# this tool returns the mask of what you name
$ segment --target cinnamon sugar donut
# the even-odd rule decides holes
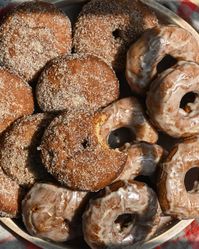
[[[34,110],[34,103],[33,99],[32,90],[30,86],[18,76],[14,73],[3,67],[0,67],[0,133],[4,131],[13,121],[25,115],[31,114]]]
[[[161,207],[164,213],[181,219],[188,219],[195,218],[199,217],[199,191],[198,187],[199,177],[199,146],[198,148],[199,141],[199,137],[195,138],[189,139],[182,143],[178,144],[173,148],[168,156],[167,160],[161,165],[160,174],[157,185],[158,194]],[[197,180],[195,183],[195,190],[193,185],[192,190],[188,191],[185,184],[186,180],[186,173],[193,168],[197,168],[196,174]]]
[[[26,2],[19,5],[12,9],[5,17],[0,28],[0,63],[9,68],[13,69],[27,80],[29,81],[35,79],[40,70],[44,67],[47,62],[53,58],[61,54],[70,53],[71,47],[71,26],[69,18],[66,16],[52,4],[40,1]]]
[[[156,195],[153,191],[143,183],[134,181],[119,181],[105,188],[103,195],[97,199],[91,200],[88,209],[84,212],[83,219],[83,226],[84,238],[88,244],[92,249],[111,248],[122,248],[129,245],[140,245],[140,242],[146,240],[152,236],[157,228],[160,218],[160,214],[158,202]]]
[[[169,55],[173,59],[171,63],[181,60],[199,62],[199,44],[193,35],[186,30],[180,27],[173,25],[169,25],[167,26],[155,27],[147,31],[142,35],[140,39],[133,44],[128,51],[127,56],[126,74],[126,78],[130,86],[133,91],[139,94],[145,94],[149,87],[150,82],[157,74],[157,69],[160,62]]]
[[[30,190],[22,202],[22,213],[23,221],[29,233],[34,236],[53,241],[60,242],[68,240],[81,235],[81,214],[85,204],[88,198],[86,192],[74,191],[58,186],[48,183],[36,183]]]
[[[4,136],[0,150],[0,165],[7,174],[19,184],[25,187],[29,187],[31,185],[37,180],[46,179],[50,179],[45,168],[41,163],[40,154],[37,148],[40,144],[40,141],[45,129],[52,119],[52,115],[46,114],[34,114],[34,115],[22,118],[18,120],[12,125],[10,129],[5,132]]]
[[[135,97],[128,97],[119,100],[103,109],[99,114],[96,114],[96,118],[98,125],[98,132],[102,143],[106,144],[108,143],[111,132],[115,132],[121,128],[124,127],[128,128],[133,134],[131,143],[134,138],[138,141],[145,141],[151,143],[155,143],[158,138],[157,132],[155,130],[147,120],[144,114],[144,111],[141,105]],[[117,134],[114,135],[117,136]]]
[[[182,62],[184,61],[178,63],[173,67],[167,70],[160,74],[158,78],[153,82],[147,96],[147,101],[146,101],[149,114],[154,123],[157,127],[171,136],[176,137],[183,137],[191,135],[195,133],[199,133],[199,114],[198,110],[199,106],[199,84],[198,86],[199,78],[199,65],[193,62]],[[193,95],[189,101],[188,95]]]
[[[128,157],[125,165],[120,175],[119,176],[116,180],[126,180],[133,179],[137,176],[140,175],[149,176],[153,175],[156,170],[156,167],[162,158],[164,152],[162,147],[156,144],[150,144],[142,142],[142,143],[135,144],[131,145],[128,149]]]
[[[12,180],[7,176],[5,174],[1,168],[0,169],[0,216],[3,217],[7,217],[14,218],[18,216],[20,212],[20,205],[21,199],[23,195],[23,191],[16,182]]]
[[[138,0],[130,1],[132,0],[92,0],[84,6],[75,25],[73,44],[76,52],[93,54],[103,58],[108,63],[118,70],[124,69],[125,65],[126,51],[130,44],[136,40],[146,29],[151,28],[158,25],[158,20],[154,12],[147,6]]]
[[[79,112],[75,113],[64,113],[54,119],[45,132],[43,138],[41,146],[41,154],[43,162],[49,172],[62,183],[73,189],[78,190],[96,191],[103,188],[114,180],[120,173],[126,161],[127,155],[117,150],[112,149],[106,144],[101,143],[98,135],[97,122],[94,116],[87,113]]]
[[[82,109],[89,111],[95,111],[101,107],[105,106],[112,102],[119,97],[119,83],[112,69],[102,60],[92,55],[72,55],[61,57],[52,61],[47,68],[45,68],[41,75],[36,89],[36,93],[38,104],[43,111],[58,111],[62,110],[75,111]]]

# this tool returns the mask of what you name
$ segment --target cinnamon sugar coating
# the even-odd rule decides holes
[[[73,44],[76,52],[85,53],[90,53],[101,57],[115,69],[120,70],[125,68],[125,63],[126,53],[129,46],[134,41],[147,29],[158,25],[158,20],[154,12],[147,6],[142,3],[138,0],[130,1],[132,0],[93,0],[86,4],[85,4],[75,24]]]
[[[81,113],[65,113],[54,119],[45,132],[42,140],[41,149],[42,161],[50,173],[61,182],[73,189],[78,190],[96,191],[103,188],[114,180],[120,173],[126,161],[126,154],[114,149],[110,149],[107,144],[101,144],[98,136],[97,123],[94,116],[87,113],[79,112]]]
[[[10,11],[3,20],[0,29],[0,63],[14,70],[28,81],[35,79],[40,71],[49,60],[61,54],[70,53],[71,47],[71,26],[69,18],[52,4],[40,1],[32,2],[25,2],[10,10]]]
[[[13,218],[18,217],[20,213],[21,201],[23,195],[23,191],[21,187],[14,181],[12,180],[6,175],[5,174],[1,168],[0,169],[0,212],[0,216],[3,217],[8,217]]]
[[[126,246],[135,245],[139,248],[141,242],[150,238],[156,230],[160,220],[160,212],[158,200],[154,191],[145,184],[140,182],[132,181],[119,181],[105,188],[104,192],[100,197],[90,201],[88,208],[84,213],[83,218],[83,227],[84,237],[89,246],[93,249],[110,248],[122,248]]]
[[[53,117],[52,115],[39,113],[41,114],[35,114],[30,116],[24,117],[14,122],[10,129],[5,132],[0,150],[0,165],[6,173],[8,175],[20,185],[24,187],[30,187],[35,181],[42,180],[50,178],[45,168],[41,163],[40,152],[37,148],[40,144],[42,135],[43,135],[45,129],[52,119]]]
[[[25,115],[27,115],[33,113],[34,109],[34,104],[32,92],[32,88],[24,81],[17,75],[13,72],[3,67],[0,67],[0,133],[4,131],[12,122],[21,117]]]
[[[59,111],[63,110],[72,111],[77,111],[81,109],[89,111],[95,111],[100,108],[108,105],[119,97],[119,83],[113,70],[102,60],[92,55],[76,55],[64,56],[54,60],[45,68],[40,77],[36,89],[37,100],[40,107],[43,111]]]
[[[77,191],[73,191],[69,189],[49,183],[36,183],[30,190],[27,194],[23,200],[22,205],[22,215],[24,223],[28,231],[31,235],[39,237],[45,239],[57,242],[62,242],[77,237],[81,235],[81,214],[84,207],[87,202],[88,197],[86,192]]]

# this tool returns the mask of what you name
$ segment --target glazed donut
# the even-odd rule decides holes
[[[130,44],[138,38],[145,30],[158,25],[158,20],[154,12],[147,6],[138,0],[131,1],[129,0],[92,0],[84,6],[79,16],[75,25],[74,36],[74,40],[73,40],[75,51],[78,53],[91,53],[104,59],[108,64],[113,66],[114,69],[119,70],[124,69],[125,65],[126,52]]]
[[[160,218],[160,211],[157,197],[153,190],[143,183],[134,181],[119,181],[105,188],[103,195],[97,199],[91,200],[88,208],[83,215],[83,228],[84,238],[88,244],[92,249],[111,248],[122,248],[129,245],[136,245],[142,241],[146,240],[153,235],[157,228]]]
[[[28,81],[35,79],[40,70],[44,67],[47,62],[58,55],[70,53],[71,47],[71,26],[69,18],[66,16],[52,4],[39,1],[36,2],[26,2],[19,5],[12,9],[5,17],[0,27],[0,63],[14,70]]]
[[[92,55],[76,55],[66,56],[54,60],[42,73],[36,88],[36,93],[38,104],[43,111],[59,111],[63,110],[72,111],[76,111],[79,109],[83,109],[89,111],[95,111],[101,107],[107,106],[107,105],[115,100],[119,97],[119,83],[112,69],[102,60]]]
[[[198,83],[199,79],[199,65],[193,62],[182,62],[184,61],[178,63],[173,67],[167,70],[160,74],[158,78],[153,82],[149,91],[147,95],[147,100],[146,102],[149,115],[154,123],[157,127],[171,136],[176,137],[183,137],[191,135],[199,132],[199,116],[198,112],[199,104],[199,87]],[[187,94],[194,95],[194,101],[190,99],[191,102],[186,103],[182,105],[184,97],[186,101]]]
[[[58,186],[48,183],[36,183],[30,190],[25,197],[22,202],[22,215],[23,221],[29,233],[34,236],[53,241],[60,242],[68,240],[81,235],[81,214],[85,204],[88,198],[88,194],[86,192],[74,191]]]
[[[20,203],[23,195],[23,191],[21,187],[14,181],[12,180],[7,176],[5,174],[1,168],[0,169],[0,217],[6,217],[15,218],[19,216],[20,210]]]
[[[96,114],[96,118],[98,125],[98,132],[101,140],[103,144],[108,144],[109,139],[111,132],[115,133],[116,138],[118,133],[116,131],[123,127],[125,127],[129,129],[133,135],[131,136],[133,141],[135,135],[135,140],[140,141],[145,141],[150,143],[154,143],[157,141],[158,137],[157,133],[147,120],[144,114],[144,111],[141,105],[135,97],[128,97],[119,100],[103,109],[99,114]],[[120,144],[120,141],[117,142]]]
[[[30,86],[18,76],[14,73],[3,67],[0,67],[0,102],[0,133],[4,131],[12,122],[20,117],[33,113],[34,109],[34,103],[33,99],[32,90]]]
[[[189,170],[193,168],[197,168],[197,184],[199,180],[198,174],[199,170],[199,151],[198,144],[199,140],[197,136],[197,138],[192,138],[187,140],[182,143],[177,144],[170,152],[167,159],[161,166],[157,185],[158,195],[161,207],[164,213],[180,219],[188,219],[195,218],[199,217],[199,195],[198,188],[188,191],[185,184],[186,178],[186,174]]]
[[[62,183],[75,190],[97,191],[103,188],[117,178],[121,171],[127,159],[127,155],[117,150],[112,149],[106,144],[101,144],[98,135],[97,127],[98,123],[96,123],[95,116],[87,113],[79,112],[74,113],[64,113],[54,119],[46,130],[43,137],[41,145],[41,154],[43,163],[51,174]]]
[[[52,115],[39,113],[41,114],[35,114],[30,116],[24,117],[14,122],[10,129],[5,132],[0,150],[0,167],[2,167],[5,173],[18,183],[20,185],[24,187],[29,187],[37,180],[45,179],[49,179],[48,173],[45,168],[41,163],[40,154],[37,148],[40,144],[40,141],[45,129],[52,119]]]
[[[142,142],[142,143],[135,144],[131,145],[128,149],[128,155],[126,163],[121,173],[117,179],[115,180],[126,180],[133,179],[137,176],[140,175],[147,176],[151,176],[155,173],[157,164],[159,163],[163,156],[163,148],[156,144],[150,144]]]
[[[169,55],[173,59],[172,63],[181,60],[199,62],[199,44],[193,35],[183,28],[172,25],[165,26],[155,27],[147,31],[142,35],[140,39],[133,44],[128,51],[127,56],[126,74],[126,78],[132,90],[138,94],[145,94],[149,87],[151,81],[157,74],[157,68],[159,63],[165,58]]]

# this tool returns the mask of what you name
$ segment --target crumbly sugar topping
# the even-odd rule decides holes
[[[36,77],[38,73],[45,65],[49,60],[61,54],[70,52],[71,46],[71,25],[68,18],[52,4],[40,2],[27,2],[14,8],[4,20],[0,28],[0,63],[5,65],[10,68],[14,68],[17,72],[27,80],[31,80]]]
[[[124,68],[125,62],[125,54],[130,44],[138,38],[143,31],[154,26],[158,25],[158,20],[156,17],[154,12],[145,5],[139,1],[132,1],[128,0],[122,1],[96,0],[92,0],[84,6],[75,25],[74,38],[74,47],[77,52],[92,53],[103,58],[116,69],[120,68]]]
[[[25,117],[18,120],[13,124],[9,130],[5,132],[0,153],[1,158],[0,165],[6,173],[8,175],[15,180],[21,185],[25,187],[32,185],[36,180],[49,179],[49,177],[44,167],[41,162],[40,153],[37,148],[40,144],[41,138],[46,127],[50,122],[53,116],[48,114],[40,113]]]
[[[119,97],[119,83],[113,71],[105,62],[94,56],[90,55],[81,55],[76,55],[60,57],[59,59],[55,59],[41,74],[37,87],[36,93],[38,102],[42,110],[47,111],[59,111],[63,110],[72,111],[76,111],[80,109],[84,109],[88,111],[95,111],[100,108],[107,105]]]
[[[22,191],[21,189],[16,182],[13,181],[6,175],[5,174],[1,168],[0,169],[0,183],[1,181],[0,190],[0,216],[12,217],[16,217],[18,215],[19,211],[20,202],[20,198]]]
[[[34,106],[32,92],[32,88],[24,81],[18,76],[14,73],[3,67],[0,67],[0,132],[1,132],[7,128],[14,120],[24,115],[31,114],[34,110]]]
[[[61,115],[57,118],[55,118],[45,132],[41,146],[42,158],[44,164],[51,173],[62,182],[74,189],[87,190],[95,191],[102,188],[113,180],[120,172],[126,160],[126,154],[101,146],[98,142],[95,131],[93,116],[87,113],[79,112],[81,113],[72,113],[70,114],[66,113]]]

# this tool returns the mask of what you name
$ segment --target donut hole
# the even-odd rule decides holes
[[[88,149],[86,148],[90,147],[90,143],[88,139],[86,138],[82,141],[81,145],[83,148],[84,149]]]
[[[184,180],[184,184],[187,192],[189,192],[194,193],[199,192],[199,167],[194,167],[190,169],[189,169],[186,174]]]
[[[165,55],[161,61],[157,64],[157,73],[160,73],[173,66],[177,63],[177,60],[173,57],[170,55]]]
[[[132,142],[134,139],[135,141],[135,136],[132,131],[132,130],[126,127],[122,127],[112,131],[109,135],[108,140],[108,145],[113,149],[120,148],[126,144]]]
[[[136,217],[135,214],[132,214],[127,213],[119,215],[115,221],[114,222],[119,232],[123,232],[125,230],[129,227],[133,227],[132,226],[135,222]]]
[[[114,38],[115,39],[122,38],[122,31],[119,29],[115,29],[112,33],[112,34]]]
[[[184,110],[187,113],[189,113],[193,111],[190,105],[190,103],[194,103],[195,102],[197,97],[198,97],[198,94],[193,92],[189,92],[185,94],[182,98],[180,102],[180,108]]]

